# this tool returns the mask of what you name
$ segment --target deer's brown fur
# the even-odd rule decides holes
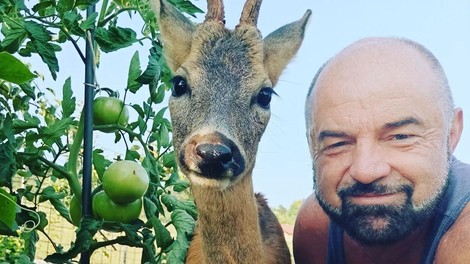
[[[262,196],[254,194],[252,176],[258,144],[270,117],[269,105],[262,102],[266,95],[277,82],[282,71],[298,50],[302,41],[305,27],[311,12],[307,12],[302,19],[280,28],[263,39],[256,25],[261,0],[247,0],[240,22],[234,30],[228,30],[225,25],[222,0],[209,1],[207,17],[203,23],[195,25],[178,12],[175,8],[164,0],[154,0],[166,61],[176,77],[173,89],[185,87],[181,93],[174,92],[169,104],[173,130],[173,142],[180,169],[189,179],[198,211],[196,231],[185,262],[198,264],[213,263],[290,263],[290,255],[279,223]]]

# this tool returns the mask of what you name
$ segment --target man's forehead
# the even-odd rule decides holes
[[[346,48],[331,60],[324,68],[318,77],[313,93],[320,101],[327,103],[330,99],[341,105],[342,97],[346,100],[367,99],[375,94],[381,95],[385,98],[404,96],[433,96],[437,90],[439,79],[430,62],[420,52],[408,45],[397,40],[379,39],[359,41]]]

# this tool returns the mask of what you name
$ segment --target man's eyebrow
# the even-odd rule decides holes
[[[337,131],[325,130],[320,132],[317,139],[318,139],[318,143],[319,142],[323,141],[326,137],[341,138],[346,137],[347,135],[346,133]]]
[[[382,127],[385,129],[391,129],[401,127],[412,124],[420,125],[421,123],[419,120],[413,117],[409,117],[398,121],[387,123]]]

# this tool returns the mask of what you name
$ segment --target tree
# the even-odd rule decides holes
[[[47,261],[63,263],[88,250],[92,252],[96,249],[117,243],[143,249],[142,263],[180,263],[184,260],[197,215],[194,203],[178,194],[185,191],[189,184],[179,177],[171,143],[171,125],[165,114],[166,108],[163,103],[167,85],[171,77],[161,53],[162,48],[154,16],[147,1],[133,0],[41,0],[28,5],[22,0],[6,0],[0,2],[0,19],[3,38],[0,42],[0,212],[0,235],[21,238],[25,250],[17,254],[19,263],[33,263],[39,232],[44,233],[48,223],[46,215],[38,210],[39,204],[49,201],[63,218],[71,222],[68,205],[72,194],[81,196],[81,144],[83,136],[83,118],[79,115],[81,111],[69,77],[61,87],[46,90],[38,86],[36,81],[40,76],[33,65],[27,66],[22,59],[37,54],[48,68],[52,78],[56,80],[61,68],[56,55],[61,51],[64,44],[71,43],[81,58],[85,60],[81,46],[87,41],[97,44],[95,50],[95,66],[99,65],[99,52],[111,53],[130,46],[144,43],[149,46],[148,65],[143,72],[140,67],[140,56],[137,52],[130,59],[127,87],[124,92],[123,101],[134,113],[135,119],[125,125],[120,124],[98,125],[94,129],[113,131],[115,142],[123,142],[126,149],[124,159],[136,161],[144,167],[150,177],[150,184],[143,198],[145,221],[137,220],[130,223],[108,222],[92,217],[83,217],[77,232],[77,238],[67,250],[50,239],[57,252],[47,257]],[[95,193],[101,188],[100,183],[103,173],[112,162],[112,158],[105,156],[102,149],[95,148],[93,154],[94,172],[97,176]],[[124,235],[110,241],[98,242],[93,239],[94,235],[103,228],[122,231]],[[143,21],[144,27],[137,33],[134,29],[120,26],[119,18],[126,14]],[[173,4],[181,11],[192,16],[200,10],[187,0],[172,0]],[[85,7],[96,4],[100,7],[100,11],[84,18]],[[139,94],[148,99],[136,103],[126,100],[128,93]],[[177,231],[176,237],[172,237],[167,229],[172,225]],[[95,30],[94,40],[88,33],[91,28]],[[62,96],[57,98],[55,91],[62,90]],[[108,90],[111,96],[116,96],[113,90]]]
[[[273,208],[273,211],[276,216],[281,224],[288,224],[293,225],[295,222],[296,217],[302,204],[302,200],[296,200],[291,204],[289,208],[285,208],[285,207],[281,205],[277,206],[279,207]]]

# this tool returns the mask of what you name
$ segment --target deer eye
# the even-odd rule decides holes
[[[171,91],[172,92],[172,96],[177,97],[179,97],[189,92],[189,88],[186,81],[183,77],[179,76],[174,76],[171,81],[173,84]]]
[[[256,101],[262,108],[269,109],[271,100],[272,94],[276,94],[272,88],[268,87],[263,87],[259,92],[257,96]]]

